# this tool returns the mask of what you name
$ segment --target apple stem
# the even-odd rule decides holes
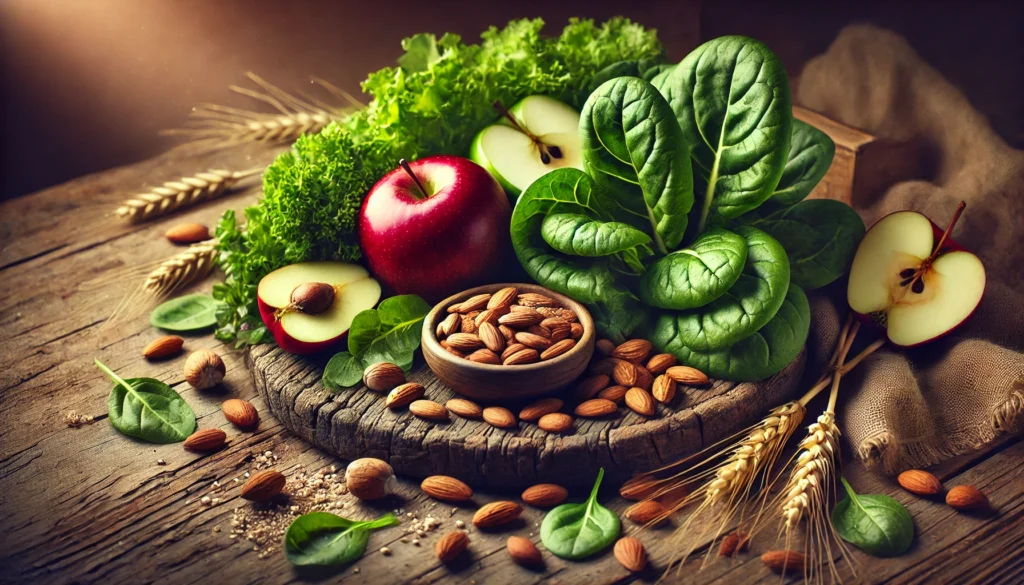
[[[429,196],[425,188],[411,168],[407,161],[403,158],[404,159],[400,159],[399,164],[412,179],[413,179],[419,190],[421,195],[421,199],[425,199],[429,197]]]
[[[934,249],[931,255],[928,259],[925,264],[930,264],[935,259],[949,237],[956,223],[967,206],[965,201],[960,201],[960,202],[951,220]]]

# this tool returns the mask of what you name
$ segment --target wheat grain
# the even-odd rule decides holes
[[[222,195],[242,179],[260,172],[263,168],[254,168],[243,171],[232,171],[221,169],[214,169],[175,181],[165,182],[163,185],[124,201],[114,214],[133,223],[135,223],[158,217],[174,211],[195,205],[199,203]]]
[[[804,516],[814,513],[823,513],[826,508],[828,496],[831,490],[825,489],[835,481],[835,463],[838,452],[840,431],[831,412],[825,412],[809,427],[807,437],[801,442],[793,471],[785,489],[785,499],[781,510],[787,531],[796,526]]]
[[[191,245],[189,248],[175,255],[162,263],[147,276],[141,288],[144,293],[154,297],[164,296],[182,287],[208,275],[213,268],[216,251],[216,239],[211,239]]]

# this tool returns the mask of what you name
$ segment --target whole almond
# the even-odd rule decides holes
[[[490,323],[496,327],[500,317],[508,312],[508,308],[504,308],[500,309],[487,309],[481,312],[474,318],[474,322],[478,329],[483,323]]]
[[[449,417],[447,409],[442,405],[436,402],[429,400],[420,399],[414,401],[409,404],[409,410],[415,415],[426,420],[437,421],[446,421]]]
[[[460,332],[450,335],[446,340],[451,347],[459,351],[466,352],[472,352],[485,346],[477,334]]]
[[[384,392],[389,391],[399,385],[405,383],[406,380],[404,371],[398,366],[392,363],[385,362],[381,362],[370,366],[364,371],[363,380],[364,385],[371,390],[379,392]]]
[[[478,509],[472,519],[473,525],[479,528],[484,528],[497,526],[509,523],[519,518],[523,508],[518,503],[510,501],[495,501],[487,504]]]
[[[450,305],[447,309],[447,313],[451,314],[455,314],[460,312],[461,308],[461,303],[457,303]]]
[[[540,322],[540,326],[547,328],[551,333],[551,337],[553,341],[559,341],[570,337],[571,325],[569,322],[559,317],[548,317]]]
[[[645,390],[651,390],[654,380],[654,376],[643,366],[639,365],[635,365],[634,368],[636,372],[636,381],[635,386],[639,387]]]
[[[545,431],[555,433],[562,433],[571,429],[573,424],[573,418],[569,415],[557,412],[543,415],[537,422],[538,427]]]
[[[637,539],[633,537],[623,537],[617,541],[614,547],[613,552],[616,559],[623,567],[632,572],[640,572],[647,566],[647,554],[641,542]]]
[[[660,502],[653,500],[646,500],[636,503],[625,510],[624,515],[628,520],[638,524],[655,526],[664,522],[668,517],[668,511]]]
[[[414,382],[410,382],[400,385],[392,389],[387,396],[385,400],[385,406],[393,410],[404,407],[421,398],[425,393],[425,389],[421,384]]]
[[[438,337],[446,337],[460,331],[461,325],[461,317],[457,314],[450,314],[438,325]]]
[[[226,433],[222,430],[218,428],[211,428],[197,430],[184,441],[183,446],[185,449],[196,452],[210,452],[215,451],[223,447],[226,442]]]
[[[480,324],[478,328],[478,336],[486,348],[497,354],[501,354],[504,350],[506,346],[506,340],[496,326],[488,322]]]
[[[545,337],[527,332],[521,331],[516,333],[515,338],[516,341],[528,347],[539,351],[547,349],[551,346],[551,341]]]
[[[486,308],[491,296],[489,293],[482,293],[471,297],[460,303],[460,307],[459,312],[464,313],[468,313]]]
[[[625,500],[638,501],[648,498],[658,491],[660,487],[657,480],[649,476],[643,475],[632,478],[621,486],[619,493]]]
[[[583,336],[585,329],[580,323],[574,322],[570,324],[570,338],[578,340]]]
[[[527,310],[514,311],[502,316],[498,319],[498,323],[505,325],[514,329],[524,329],[532,325],[540,323],[545,317],[532,308]]]
[[[664,374],[681,384],[692,386],[702,386],[710,383],[709,377],[698,369],[687,366],[680,366],[676,365],[668,368]]]
[[[518,289],[514,287],[506,287],[494,293],[491,297],[486,306],[489,309],[500,308],[498,307],[506,308],[512,305],[515,301],[518,294]]]
[[[487,348],[483,348],[473,352],[467,356],[467,359],[476,363],[495,365],[501,365],[502,361],[497,353]]]
[[[470,500],[473,495],[473,491],[467,484],[453,477],[441,475],[436,475],[425,478],[421,483],[421,490],[429,496],[435,499],[447,502],[464,502]]]
[[[631,339],[619,345],[611,352],[610,357],[626,360],[638,364],[646,360],[653,348],[653,344],[649,341],[641,339]]]
[[[595,344],[595,349],[598,354],[604,357],[609,357],[614,350],[615,350],[615,346],[614,342],[608,339],[599,339]]]
[[[572,310],[560,307],[543,307],[539,306],[534,308],[534,309],[544,317],[559,317],[571,323],[575,323],[578,322],[578,317]]]
[[[524,345],[514,342],[507,345],[507,346],[500,356],[503,362],[508,359],[508,357],[523,350],[529,349]]]
[[[576,385],[573,395],[576,400],[580,402],[591,399],[610,384],[611,380],[608,375],[598,374],[581,380]]]
[[[179,336],[169,335],[157,338],[146,346],[143,350],[143,356],[147,359],[160,359],[170,357],[176,355],[181,352],[185,340]]]
[[[905,489],[914,494],[921,496],[932,496],[942,492],[942,485],[936,476],[926,471],[920,470],[908,470],[899,474],[897,478],[898,483]]]
[[[538,507],[551,507],[559,505],[567,499],[568,495],[567,489],[556,484],[545,483],[547,484],[538,484],[526,489],[522,494],[521,499],[526,503]]]
[[[455,560],[465,551],[469,543],[469,538],[467,533],[460,530],[456,530],[446,534],[439,540],[435,546],[435,552],[439,560],[443,563],[449,563]]]
[[[617,364],[623,361],[615,358],[604,358],[593,361],[588,365],[587,374],[592,375],[606,375],[611,377]]]
[[[626,391],[624,401],[626,406],[638,414],[649,417],[654,415],[656,411],[655,402],[650,393],[643,389],[638,387],[633,387]]]
[[[762,563],[777,573],[803,573],[805,568],[805,554],[794,550],[774,550],[764,553],[761,557]]]
[[[543,558],[541,552],[532,541],[527,538],[519,536],[510,536],[507,541],[507,550],[513,561],[522,566],[537,568],[543,565]]]
[[[265,502],[270,500],[281,492],[285,486],[286,482],[285,478],[280,472],[273,470],[262,470],[254,473],[243,486],[240,494],[243,499],[256,502]]]
[[[503,365],[516,365],[533,363],[539,361],[539,353],[534,349],[526,348],[511,355],[503,361]]]
[[[512,342],[514,338],[515,331],[510,327],[499,323],[498,328],[507,343]]]
[[[379,500],[394,492],[397,482],[395,478],[393,468],[386,462],[380,459],[369,457],[365,457],[350,462],[345,471],[345,482],[349,493],[359,499],[365,501]]]
[[[548,397],[540,399],[524,407],[519,414],[519,419],[529,422],[533,422],[539,420],[542,416],[559,411],[565,403],[561,399]]]
[[[617,406],[613,401],[598,398],[585,401],[578,405],[574,411],[577,416],[589,418],[601,417],[611,415],[617,411]]]
[[[602,390],[597,394],[597,398],[601,398],[609,400],[617,404],[621,404],[628,389],[627,387],[618,385],[610,386]]]
[[[517,298],[517,304],[524,306],[557,308],[560,306],[558,302],[548,296],[537,293],[522,293]]]
[[[675,397],[677,389],[677,382],[666,375],[659,375],[655,380],[652,387],[652,396],[659,402],[666,404],[670,403]]]
[[[497,406],[491,406],[483,409],[482,417],[484,421],[493,426],[499,428],[514,428],[518,426],[518,422],[514,414],[506,408]]]
[[[260,418],[256,409],[250,402],[238,398],[225,400],[222,404],[222,411],[226,419],[236,426],[244,430],[248,430],[253,429],[258,426]]]
[[[197,223],[187,223],[185,224],[179,224],[172,227],[165,233],[165,237],[170,241],[177,244],[190,244],[199,242],[210,239],[209,229],[205,225]]]
[[[226,368],[220,356],[211,350],[201,349],[191,353],[186,360],[183,368],[186,381],[197,390],[204,390],[214,387],[222,381],[226,373]]]
[[[537,324],[528,327],[525,331],[532,334],[546,339],[551,343],[555,342],[551,339],[551,330],[541,325]]]
[[[455,356],[463,359],[466,357],[466,353],[455,349],[445,340],[439,341],[439,343],[443,349],[444,349],[449,353]]]
[[[460,315],[460,328],[459,332],[466,334],[476,334],[478,329],[475,320],[479,313],[480,312],[475,311],[470,313]]]
[[[676,365],[678,361],[675,355],[667,353],[663,353],[652,356],[648,361],[646,365],[647,370],[656,375],[664,373],[668,368]]]
[[[749,544],[749,536],[745,531],[736,530],[724,537],[719,548],[718,555],[724,557],[732,557],[737,553],[746,550]]]
[[[978,489],[969,485],[962,485],[951,488],[946,496],[946,503],[950,506],[958,510],[985,510],[990,508],[990,503],[986,496]]]
[[[540,355],[540,360],[548,360],[559,356],[571,350],[575,346],[576,341],[572,339],[564,339],[555,343],[554,343],[548,348],[543,351]]]
[[[454,398],[447,401],[445,405],[449,411],[463,418],[472,419],[479,419],[482,415],[482,408],[474,402],[463,398]]]
[[[612,377],[617,384],[629,387],[633,387],[637,385],[639,378],[637,367],[631,362],[621,360],[616,363],[612,373]]]

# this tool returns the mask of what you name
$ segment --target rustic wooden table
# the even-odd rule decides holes
[[[158,335],[143,318],[112,325],[104,323],[118,302],[140,281],[140,267],[168,257],[175,249],[161,237],[169,224],[188,220],[214,224],[225,207],[240,210],[258,196],[257,185],[169,219],[133,226],[123,224],[109,215],[117,202],[149,185],[215,167],[242,169],[269,162],[277,150],[255,146],[216,154],[196,154],[183,149],[138,164],[93,175],[0,205],[0,535],[0,581],[6,582],[217,583],[288,582],[307,578],[294,572],[280,552],[262,556],[247,539],[230,537],[234,509],[250,505],[239,498],[239,478],[258,464],[258,456],[270,450],[277,459],[273,466],[287,475],[345,465],[286,432],[256,397],[242,354],[221,345],[207,334],[187,338],[186,349],[213,348],[224,356],[228,371],[222,391],[196,393],[183,382],[182,359],[151,363],[141,358],[141,348]],[[862,580],[874,583],[1022,583],[1024,574],[1024,446],[1017,437],[991,450],[945,463],[935,471],[947,485],[974,484],[988,495],[998,512],[984,516],[960,514],[940,502],[911,497],[891,481],[847,460],[846,475],[859,492],[888,493],[907,505],[917,524],[917,541],[905,556],[879,560],[854,552]],[[433,543],[459,519],[469,524],[473,508],[450,509],[423,498],[414,482],[402,481],[401,497],[372,510],[345,495],[346,516],[363,517],[399,507],[422,518],[431,513],[443,523],[418,546],[400,541],[404,530],[392,529],[372,534],[366,556],[333,579],[357,583],[620,583],[657,580],[660,570],[632,577],[607,552],[586,563],[565,562],[546,554],[546,570],[530,571],[513,564],[504,549],[508,532],[483,533],[471,530],[471,557],[453,567],[442,566],[433,555]],[[223,427],[232,439],[228,448],[207,457],[190,454],[177,445],[149,445],[120,436],[106,421],[106,399],[112,384],[92,365],[95,357],[125,375],[156,377],[174,386],[196,411],[200,427]],[[765,534],[746,555],[712,563],[699,573],[694,566],[666,578],[673,583],[778,583],[778,578],[761,565],[757,553],[770,549],[774,535]],[[264,417],[258,432],[237,432],[224,419],[219,404],[230,395],[252,399]],[[669,555],[666,542],[671,527],[639,532],[659,570]],[[514,533],[537,539],[542,510],[528,509]],[[69,411],[96,416],[96,423],[69,429],[63,416]],[[607,492],[610,507],[620,512],[627,506]],[[478,504],[502,495],[477,494]],[[217,498],[209,507],[199,501],[204,494]],[[210,280],[193,288],[209,290]],[[627,521],[626,532],[638,532]]]

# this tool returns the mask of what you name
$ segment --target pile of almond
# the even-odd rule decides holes
[[[585,331],[573,311],[563,307],[554,299],[538,293],[520,293],[516,287],[506,287],[492,294],[486,293],[476,295],[446,308],[449,315],[437,325],[435,332],[442,347],[451,354],[479,363],[511,366],[549,360],[564,354],[572,349]]]

